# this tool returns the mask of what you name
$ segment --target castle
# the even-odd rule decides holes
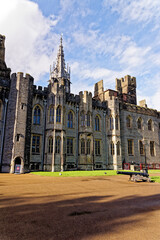
[[[7,172],[14,173],[16,164],[20,166],[20,172],[22,173],[34,170],[55,171],[74,170],[117,169],[121,169],[123,162],[129,163],[133,162],[140,163],[144,163],[146,159],[149,164],[153,163],[160,164],[160,112],[148,108],[144,100],[137,106],[136,91],[136,78],[128,75],[120,79],[116,79],[116,90],[104,90],[103,83],[103,79],[94,85],[94,96],[88,91],[80,92],[79,95],[75,95],[70,92],[70,71],[65,64],[62,37],[60,43],[56,65],[51,69],[49,83],[47,87],[35,86],[33,77],[28,74],[24,75],[20,72],[11,74],[11,69],[6,67],[5,58],[5,37],[0,34],[0,166],[1,172]]]

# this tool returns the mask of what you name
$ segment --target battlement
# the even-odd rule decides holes
[[[128,94],[129,88],[129,87],[133,87],[136,88],[136,78],[134,77],[129,76],[131,75],[127,75],[123,78],[119,78],[121,79],[116,78],[116,90],[120,93],[124,93]]]
[[[95,84],[94,87],[94,97],[95,97],[104,92],[103,81],[104,80],[101,80]]]
[[[92,101],[92,106],[93,108],[97,108],[105,110],[107,110],[107,102],[105,101],[106,102],[102,102],[98,100],[93,98]]]
[[[0,34],[0,48],[4,48],[5,46],[5,36]]]
[[[29,80],[33,82],[32,83],[34,82],[34,78],[29,74],[28,73],[24,74],[23,72],[19,72],[15,73],[12,73],[12,75],[15,79],[16,77],[19,78],[24,78]]]
[[[104,94],[104,99],[107,100],[112,100],[112,98],[117,98],[118,96],[118,92],[114,90],[109,89],[105,91]]]
[[[79,94],[80,98],[84,98],[91,97],[92,99],[92,93],[87,91],[82,92],[84,91],[80,91]]]
[[[4,35],[0,35],[0,62],[5,62],[5,36]]]
[[[66,93],[66,102],[76,103],[79,104],[80,102],[80,96],[79,95],[75,95],[70,93]]]
[[[33,85],[33,93],[38,95],[47,97],[48,92],[48,88],[46,87],[39,86]]]
[[[140,101],[139,100],[139,105],[140,107],[144,107],[147,108],[146,100],[145,99]]]
[[[0,79],[4,79],[8,80],[10,79],[10,75],[11,69],[9,68],[7,68],[5,61],[5,36],[0,34]]]
[[[134,77],[130,77],[132,76],[128,75],[123,78],[119,79],[116,78],[116,90],[120,95],[124,95],[120,97],[123,99],[121,100],[127,101],[129,103],[133,104],[137,104],[136,93],[136,78]],[[127,95],[126,96],[126,97],[123,96]]]
[[[40,86],[34,85],[33,84],[33,89],[38,91],[42,91],[47,92],[49,90],[47,89],[49,88]]]
[[[122,109],[132,112],[135,112],[139,114],[143,114],[151,116],[158,117],[159,119],[160,115],[160,111],[159,113],[157,110],[149,108],[136,105],[132,104],[126,103],[123,102],[121,106],[122,106]]]

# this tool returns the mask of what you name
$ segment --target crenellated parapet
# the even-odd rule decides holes
[[[42,88],[44,87],[40,86],[33,85],[33,94],[38,96],[41,97],[47,98],[48,92],[48,88],[46,87]]]
[[[5,36],[4,35],[0,35],[0,62],[5,62]]]
[[[126,103],[122,102],[124,103],[121,103],[121,109],[123,109],[130,112],[134,112],[134,113],[147,115],[156,117],[160,118],[160,112],[157,111],[157,110],[145,107],[142,107],[137,105]]]
[[[79,103],[80,109],[80,111],[83,111],[87,113],[88,111],[91,112],[92,112],[92,93],[87,91],[81,91],[80,93],[79,91],[80,101],[80,105]]]
[[[94,87],[94,97],[96,97],[100,95],[101,94],[103,94],[104,90],[103,84],[103,80],[101,80],[95,84]]]
[[[5,36],[1,35],[0,36],[0,85],[3,84],[1,85],[6,85],[8,84],[3,82],[6,81],[10,79],[10,77],[11,69],[9,68],[7,68],[5,61]]]
[[[102,102],[98,100],[94,99],[92,99],[92,104],[93,108],[104,109],[102,110],[107,110],[107,102],[106,101]]]
[[[137,104],[136,93],[136,78],[134,77],[130,77],[132,76],[129,75],[125,76],[126,77],[120,79],[116,79],[116,91],[119,93],[121,100],[132,104]]]
[[[69,94],[71,93],[66,93],[66,102],[74,103],[75,104],[79,104],[80,102],[80,96],[79,95]]]
[[[124,93],[128,94],[129,90],[129,87],[133,87],[136,88],[136,78],[134,77],[129,76],[131,75],[127,75],[123,78],[119,78],[121,79],[116,78],[116,90],[120,93]]]
[[[107,100],[108,101],[114,99],[112,98],[117,98],[119,96],[118,92],[114,90],[109,89],[105,91],[104,94],[104,100],[106,101]]]

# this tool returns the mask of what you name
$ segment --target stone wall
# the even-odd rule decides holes
[[[146,150],[146,155],[147,163],[159,163],[160,161],[160,130],[159,126],[160,120],[156,115],[156,112],[150,109],[131,106],[126,106],[127,109],[121,109],[120,119],[121,123],[121,131],[122,151],[122,155],[123,161],[125,158],[125,161],[131,163],[132,161],[138,163],[145,163],[145,154],[140,156],[139,141],[142,141]],[[129,155],[128,152],[128,139],[132,139],[133,141],[133,155]],[[150,149],[150,141],[152,141],[156,144],[154,148],[155,152],[154,156],[151,156]],[[131,126],[129,129],[127,126],[126,119],[129,115],[131,118]],[[142,128],[138,130],[137,122],[139,118],[142,120]],[[148,121],[152,119],[152,130],[148,130]]]

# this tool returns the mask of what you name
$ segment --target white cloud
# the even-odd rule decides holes
[[[159,0],[131,0],[133,1],[127,0],[104,0],[103,2],[104,6],[111,9],[111,11],[116,12],[122,17],[119,18],[123,21],[128,21],[126,22],[135,21],[146,23],[147,23],[153,20],[158,23],[158,22],[160,18],[160,4]]]
[[[21,71],[26,72],[30,74],[37,80],[45,73],[49,72],[49,66],[55,57],[56,55],[53,47],[58,44],[59,37],[55,34],[51,33],[52,28],[56,25],[58,20],[52,15],[48,18],[44,17],[37,4],[32,2],[28,0],[0,0],[0,27],[1,31],[0,33],[6,36],[6,62],[8,66],[12,68],[12,72],[16,72]]]
[[[139,47],[134,43],[132,43],[124,49],[122,55],[121,53],[120,63],[125,65],[126,67],[132,71],[134,71],[136,68],[136,71],[144,71],[143,69],[146,63],[148,63],[147,55],[148,57],[151,53],[151,48],[149,47]]]
[[[111,70],[106,68],[102,68],[98,67],[94,68],[84,62],[78,63],[80,62],[75,62],[71,64],[71,67],[73,78],[77,76],[78,76],[78,79],[75,80],[76,84],[74,84],[72,88],[73,88],[74,92],[78,93],[79,91],[83,90],[93,91],[94,85],[97,82],[103,79],[104,84],[104,88],[107,89],[112,87],[114,89],[115,84],[115,80],[116,78],[120,78],[127,74],[126,71],[119,71],[121,72]]]
[[[137,77],[137,83],[140,96],[147,98],[148,105],[155,108],[159,108],[158,104],[160,92],[159,87],[159,79],[160,73],[157,69],[160,64],[160,56],[159,51],[160,37],[157,26],[160,15],[160,5],[159,0],[135,0],[131,1],[125,0],[104,0],[105,6],[110,7],[112,11],[118,12],[122,21],[128,22],[132,21],[145,23],[154,20],[155,31],[158,33],[153,37],[153,42],[145,41],[146,36],[142,34],[144,38],[142,42],[134,38],[135,29],[133,29],[133,35],[129,36],[123,31],[116,31],[114,24],[111,29],[105,32],[100,26],[98,21],[92,19],[92,22],[87,29],[83,21],[80,22],[77,16],[84,17],[92,13],[93,9],[87,8],[88,1],[84,1],[78,2],[74,0],[60,0],[60,9],[57,16],[52,15],[47,18],[42,13],[37,4],[29,0],[0,0],[0,34],[6,35],[6,60],[7,66],[12,68],[12,72],[22,71],[29,73],[39,82],[43,74],[49,73],[49,65],[56,59],[57,49],[59,42],[59,36],[55,32],[54,27],[58,24],[58,31],[65,29],[66,33],[69,37],[64,39],[68,44],[65,48],[73,60],[71,52],[74,49],[77,62],[71,61],[71,72],[72,90],[77,93],[82,90],[87,90],[92,91],[95,82],[103,79],[105,88],[114,88],[115,84],[115,78],[120,78],[128,74]],[[44,84],[42,82],[39,84],[47,85],[47,78]],[[141,87],[144,81],[145,89]],[[150,97],[151,93],[155,92],[154,96]],[[144,79],[146,75],[149,79]],[[116,26],[120,26],[118,22]],[[66,25],[63,24],[66,20]],[[147,88],[149,89],[147,94]]]
[[[69,12],[72,8],[73,10],[73,6],[75,2],[75,0],[60,0],[61,10],[61,12]]]
[[[86,31],[83,29],[84,30],[80,30],[73,32],[73,37],[76,43],[76,45],[79,45],[85,48],[86,49],[86,53],[87,55],[87,51],[91,53],[89,54],[97,54],[102,55],[102,56],[107,54],[110,53],[115,57],[120,57],[124,48],[130,44],[131,40],[132,39],[128,36],[122,35],[116,35],[113,37],[114,36],[107,34],[109,33],[100,33],[100,31],[98,30],[90,30]]]
[[[88,15],[92,14],[92,12],[90,8],[88,8],[88,2],[86,1],[67,0],[60,0],[60,4],[61,8],[60,13],[60,17],[61,19],[64,18],[65,15],[67,15],[73,19],[74,16],[74,25],[77,25],[76,18],[76,17],[81,16],[83,18],[87,17]]]
[[[152,75],[152,78],[144,79],[142,88],[138,89],[137,90],[138,101],[143,100],[141,99],[146,99],[147,106],[150,108],[156,109],[160,111],[160,103],[159,105],[160,99],[160,70],[156,75],[155,73],[153,77]]]
[[[146,101],[147,107],[158,110],[159,112],[160,110],[160,105],[159,107],[160,97],[160,88],[156,88],[158,89],[153,93],[155,94],[148,96],[150,95],[146,95],[142,92],[144,91],[140,91],[136,92],[139,94],[137,94],[138,98],[138,102],[141,100],[145,99]]]
[[[89,30],[88,32],[81,31],[83,30],[79,30],[75,32],[74,31],[73,35],[76,45],[83,47],[83,51],[86,56],[89,54],[90,58],[93,56],[93,58],[97,55],[101,56],[102,60],[103,58],[107,59],[110,53],[110,61],[115,60],[116,62],[116,66],[112,66],[116,69],[118,63],[120,69],[122,70],[126,69],[128,72],[128,74],[140,74],[145,72],[155,64],[159,65],[159,60],[160,58],[158,53],[156,54],[153,52],[151,46],[142,47],[137,45],[129,36],[121,35],[117,35],[113,37],[106,34],[102,34],[98,31]]]

